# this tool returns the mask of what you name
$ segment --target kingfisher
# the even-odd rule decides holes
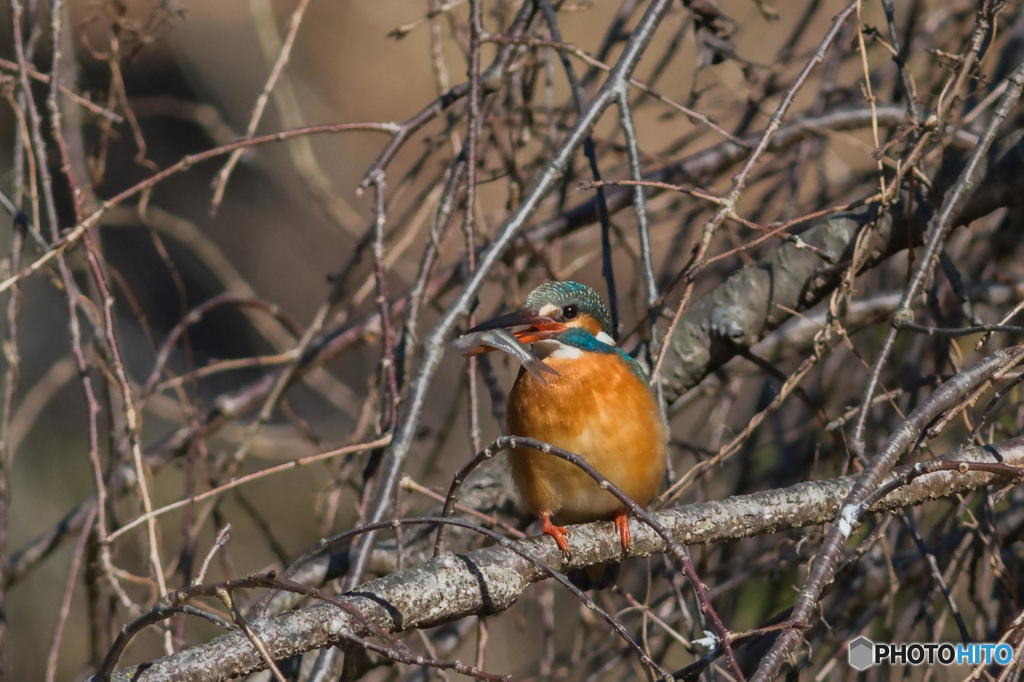
[[[475,326],[466,333],[485,339],[486,330],[506,330],[522,327],[511,334],[522,344],[532,345],[533,355],[547,366],[542,373],[524,363],[511,390],[508,400],[507,423],[508,435],[535,438],[581,455],[587,462],[638,504],[645,507],[659,490],[666,468],[667,428],[645,372],[636,361],[615,344],[608,306],[593,288],[574,281],[550,281],[529,292],[524,307]],[[613,519],[624,553],[632,544],[626,507],[574,464],[531,448],[519,447],[510,452],[513,477],[526,507],[541,520],[541,532],[551,536],[567,558],[570,554],[566,524]],[[484,340],[476,352],[491,350]]]

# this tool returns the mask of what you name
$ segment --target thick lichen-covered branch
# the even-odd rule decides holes
[[[369,581],[342,597],[346,604],[362,614],[361,619],[328,603],[318,603],[271,618],[254,620],[248,625],[276,660],[341,642],[343,632],[361,636],[370,635],[375,627],[388,633],[428,627],[473,615],[484,615],[502,611],[515,602],[531,584],[547,577],[548,573],[521,555],[525,554],[560,572],[617,558],[621,549],[612,523],[593,523],[573,527],[571,538],[572,559],[568,561],[548,538],[532,538],[460,554],[447,554],[416,567]],[[682,545],[710,544],[825,523],[834,519],[840,504],[852,488],[856,477],[842,477],[828,480],[804,482],[789,487],[730,497],[724,500],[686,505],[656,513],[656,518]],[[148,663],[121,670],[114,675],[114,680],[219,680],[262,669],[263,661],[244,633],[233,631],[209,642]],[[1005,478],[971,470],[941,471],[921,476],[883,498],[870,509],[880,513],[976,489]],[[964,447],[945,459],[969,462],[995,462],[995,452],[1007,466],[1024,466],[1024,437],[986,448]],[[632,556],[647,556],[665,551],[664,543],[653,530],[634,521]]]

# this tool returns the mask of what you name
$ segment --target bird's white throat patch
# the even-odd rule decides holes
[[[533,349],[536,356],[541,359],[550,358],[565,358],[570,359],[582,357],[583,353],[581,349],[566,344],[554,339],[548,339],[533,343]]]
[[[571,359],[582,357],[583,351],[576,347],[564,343],[555,339],[546,339],[532,344],[536,356],[542,360],[549,357]],[[614,341],[606,332],[602,331],[596,335],[596,339],[601,342],[611,346],[615,345]]]

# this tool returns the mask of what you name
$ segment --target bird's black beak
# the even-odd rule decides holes
[[[481,323],[466,331],[466,333],[471,333],[501,328],[505,329],[522,326],[536,326],[540,327],[552,325],[555,321],[545,316],[541,316],[526,308],[501,315]]]
[[[471,334],[497,329],[509,329],[515,327],[526,327],[512,333],[522,344],[528,344],[547,339],[565,330],[567,326],[549,317],[540,315],[527,307],[513,312],[504,314],[487,321],[481,323],[466,331],[464,336]],[[483,347],[480,352],[486,352],[489,348]]]

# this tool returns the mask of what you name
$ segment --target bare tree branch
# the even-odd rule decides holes
[[[617,558],[621,553],[615,529],[608,522],[572,526],[570,561],[545,537],[506,542],[517,551],[499,545],[463,554],[446,554],[414,568],[362,584],[341,599],[361,614],[360,620],[324,602],[271,618],[250,621],[249,627],[265,644],[275,660],[341,642],[340,631],[363,636],[370,634],[367,623],[388,632],[430,627],[474,614],[492,614],[511,606],[531,584],[548,576],[516,552],[527,553],[555,571],[563,572]],[[720,501],[685,505],[656,513],[655,518],[682,545],[712,544],[825,523],[833,520],[858,477],[842,477],[830,480],[804,482],[787,488],[731,497]],[[113,680],[159,681],[185,678],[199,682],[225,679],[261,669],[262,660],[243,633],[233,632],[165,658],[117,671]],[[871,507],[870,512],[881,513],[965,492],[998,482],[1002,477],[974,470],[963,473],[954,470],[925,474],[894,491]],[[1004,465],[1024,467],[1024,437],[984,448],[965,446],[946,458],[958,462],[993,462],[995,452]],[[630,556],[648,556],[666,551],[664,541],[649,527],[637,525]]]

